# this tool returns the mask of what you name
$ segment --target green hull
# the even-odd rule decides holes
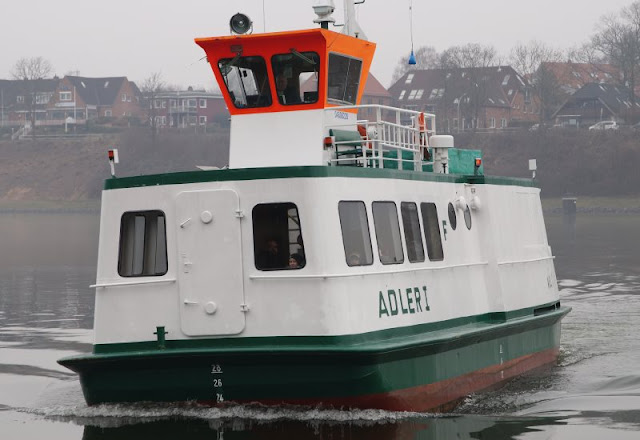
[[[555,362],[560,342],[560,321],[569,310],[558,303],[537,314],[533,313],[501,321],[477,319],[472,322],[456,321],[457,326],[419,332],[420,327],[372,333],[358,337],[306,338],[289,337],[210,340],[183,344],[167,341],[167,349],[152,348],[152,343],[115,346],[98,346],[94,355],[62,359],[60,363],[79,373],[84,394],[88,403],[150,401],[248,402],[309,404],[402,410],[420,410],[441,409],[470,393],[489,387],[532,369]]]

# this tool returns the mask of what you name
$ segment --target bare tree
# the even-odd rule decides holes
[[[157,108],[155,103],[157,95],[165,89],[165,83],[160,72],[153,72],[149,77],[145,78],[141,84],[141,90],[148,105],[147,107],[149,124],[151,129],[152,141],[155,146],[158,128],[157,119]]]
[[[640,1],[636,1],[630,5],[623,8],[619,13],[602,17],[597,31],[592,37],[591,41],[593,48],[607,59],[609,63],[618,68],[622,76],[622,81],[630,90],[630,100],[633,106],[636,100],[634,92],[640,70]]]
[[[432,46],[422,46],[415,52],[416,64],[411,66],[408,63],[410,55],[403,56],[398,62],[394,70],[392,81],[393,84],[406,73],[410,70],[429,69],[438,68],[440,64],[440,56]]]
[[[488,72],[488,68],[501,64],[495,47],[489,46],[484,46],[479,44],[472,43],[462,46],[454,46],[449,48],[443,52],[440,58],[441,66],[445,69],[465,69],[465,73],[464,77],[467,82],[466,92],[462,96],[454,97],[446,95],[449,86],[445,87],[446,102],[453,100],[457,103],[458,109],[462,111],[462,116],[471,117],[473,128],[478,127],[473,122],[479,120],[481,108],[487,99],[489,86],[488,82],[490,78]]]
[[[36,112],[38,100],[38,96],[42,91],[42,80],[50,76],[53,70],[52,63],[40,56],[29,58],[22,58],[17,61],[11,72],[13,79],[18,80],[22,82],[21,86],[24,99],[26,105],[29,113],[32,133],[35,140],[36,122]]]
[[[547,63],[560,62],[565,58],[562,52],[537,41],[532,41],[527,44],[518,44],[512,50],[509,59],[511,65],[515,70],[528,79],[531,87],[527,93],[530,93],[538,99],[539,103],[539,120],[541,124],[550,118],[553,111],[560,105],[563,98],[564,97],[554,73]]]

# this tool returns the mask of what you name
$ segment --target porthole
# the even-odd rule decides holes
[[[471,213],[470,209],[468,205],[465,205],[464,214],[464,216],[465,224],[468,230],[470,230],[472,225]]]
[[[454,230],[455,230],[457,226],[457,222],[456,211],[454,206],[451,202],[448,205],[448,216],[450,225],[453,231]]]

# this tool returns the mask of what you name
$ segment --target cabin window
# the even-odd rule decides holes
[[[218,67],[223,78],[232,102],[236,108],[253,108],[270,106],[272,102],[271,94],[269,86],[266,64],[262,57],[254,56],[252,57],[239,57],[223,59],[218,62]]]
[[[413,263],[425,261],[424,249],[420,227],[417,207],[415,203],[401,202],[401,211],[407,251],[408,260]]]
[[[341,201],[339,204],[339,214],[346,260],[348,266],[363,266],[373,264],[373,253],[372,249],[366,209],[364,202],[360,201]]]
[[[450,225],[452,229],[452,230],[456,230],[457,226],[457,220],[456,211],[452,203],[448,203],[448,216]]]
[[[254,252],[255,267],[260,270],[278,270],[301,269],[306,265],[305,253],[298,210],[294,203],[272,203],[255,205],[252,215],[253,222]]]
[[[320,58],[318,54],[314,52],[298,52],[292,49],[290,53],[274,55],[272,59],[272,65],[276,88],[276,95],[280,104],[284,105],[307,104],[316,103],[318,100],[318,93]]]
[[[403,252],[397,210],[395,202],[373,202],[372,208],[378,248],[379,259],[382,264],[399,264],[404,262],[404,256]]]
[[[332,53],[329,54],[328,71],[328,100],[333,103],[349,105],[356,105],[362,66],[362,61],[357,59],[338,54]]]
[[[438,216],[436,206],[434,203],[421,203],[421,209],[428,256],[430,261],[442,261],[444,258]],[[455,219],[452,224],[452,228],[455,229]],[[450,208],[452,208],[453,204],[449,204]],[[455,218],[455,209],[454,211],[454,220]]]
[[[146,211],[142,212],[130,212],[124,213],[121,219],[121,232],[120,239],[118,272],[121,277],[159,276],[166,274],[168,266],[167,261],[166,230],[165,214],[160,211]]]

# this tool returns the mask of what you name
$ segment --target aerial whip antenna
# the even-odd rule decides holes
[[[416,65],[417,63],[416,58],[414,52],[413,31],[413,17],[412,4],[412,0],[409,1],[410,20],[410,24],[411,46],[411,51],[410,56],[408,62],[409,65]]]

